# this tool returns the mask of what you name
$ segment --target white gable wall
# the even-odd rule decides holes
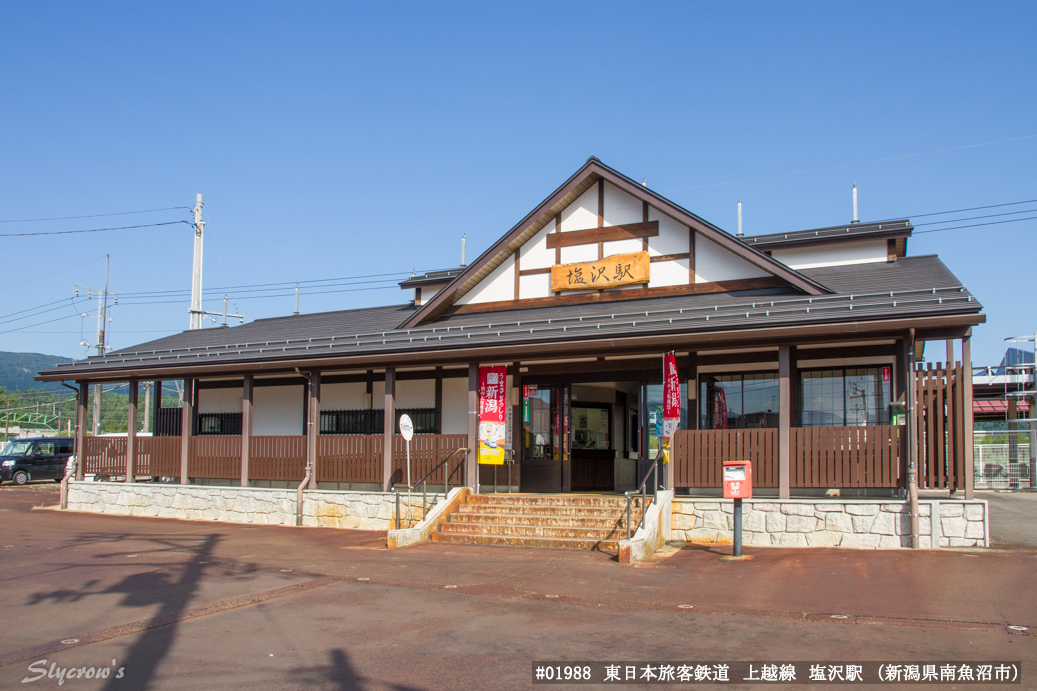
[[[555,225],[552,220],[530,240],[525,243],[520,249],[520,270],[529,269],[548,268],[555,262],[555,250],[546,247],[548,233],[553,232]]]
[[[773,251],[772,257],[794,269],[805,269],[829,266],[838,266],[868,263],[887,262],[887,240],[881,239],[872,241],[847,242],[823,246],[796,248]]]
[[[700,234],[696,234],[696,283],[714,282],[764,277],[770,274],[706,238]]]
[[[505,261],[486,277],[477,286],[458,301],[458,305],[475,304],[502,301],[514,299],[515,264],[515,256],[510,256]]]
[[[608,226],[640,223],[643,219],[643,205],[641,200],[621,190],[610,183],[606,182],[604,186],[604,225]]]
[[[550,283],[551,279],[549,274],[544,273],[524,276],[520,276],[520,299],[540,298],[551,296]]]
[[[659,236],[649,238],[649,255],[653,256],[689,253],[690,232],[687,226],[678,223],[668,216],[651,207],[649,211],[649,220],[659,221]]]

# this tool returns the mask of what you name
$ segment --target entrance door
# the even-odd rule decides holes
[[[568,491],[567,475],[569,458],[567,441],[569,421],[568,400],[568,389],[564,386],[541,386],[524,386],[522,408],[521,459],[521,492],[557,492]]]

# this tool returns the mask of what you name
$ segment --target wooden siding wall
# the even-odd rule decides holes
[[[241,436],[192,436],[189,440],[188,478],[225,479],[240,479],[241,465]]]
[[[415,434],[411,441],[411,481],[416,482],[423,477],[455,450],[466,447],[468,440],[467,434]],[[394,464],[393,481],[399,484],[406,483],[406,441],[399,435],[394,435],[393,460]],[[458,466],[463,466],[463,454],[458,454],[450,463],[450,485],[462,484],[464,480],[463,471],[457,470]],[[442,484],[444,468],[440,468],[427,480],[432,484]]]
[[[817,427],[793,428],[791,439],[791,487],[800,488],[895,488],[901,486],[902,439],[906,433],[906,428],[887,426],[851,426],[847,427]]]
[[[84,472],[103,475],[125,475],[126,469],[126,437],[86,437],[84,448]]]
[[[964,394],[962,383],[969,385],[961,363],[954,363],[944,367],[941,363],[926,363],[925,367],[918,366],[915,373],[916,433],[919,466],[918,483],[919,489],[941,489],[956,490],[965,488],[965,461]]]
[[[732,460],[748,460],[752,461],[753,487],[778,488],[778,428],[762,429],[692,430],[675,432],[673,446],[674,482],[677,487],[722,487],[722,462]]]
[[[318,439],[318,478],[318,482],[338,482],[381,483],[382,465],[383,435],[320,435]]]
[[[157,477],[179,477],[180,469],[181,437],[137,437],[134,470],[137,475]]]
[[[282,436],[251,436],[249,460],[249,480],[287,481],[299,482],[305,477],[306,455],[306,435],[286,435]],[[238,477],[241,476],[240,455],[238,461]]]

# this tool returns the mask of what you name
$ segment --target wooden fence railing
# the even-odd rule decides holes
[[[318,482],[381,483],[383,471],[383,435],[319,435],[318,440]],[[252,436],[250,445],[249,478],[255,480],[299,482],[305,475],[306,437],[302,435],[285,436]],[[194,479],[241,479],[241,436],[197,435],[189,439],[188,477]],[[180,477],[181,437],[171,437],[137,437],[135,472],[139,476]],[[416,434],[411,441],[411,480],[417,481],[451,453],[467,444],[467,435]],[[87,437],[84,472],[102,475],[124,476],[126,467],[126,437]],[[394,482],[405,482],[406,444],[401,436],[394,434]],[[463,474],[455,463],[451,463],[451,484],[464,482]],[[432,483],[443,483],[443,469],[439,469],[429,478]]]
[[[790,486],[794,488],[893,488],[901,486],[900,471],[902,452],[906,447],[901,441],[906,429],[892,426],[852,426],[848,427],[815,427],[795,428],[791,429]]]
[[[84,456],[84,472],[100,475],[126,475],[126,437],[86,437],[85,441]]]
[[[679,487],[722,487],[722,461],[735,460],[752,460],[753,487],[778,487],[778,430],[774,428],[762,429],[694,430],[677,431],[674,436],[673,446],[674,484]]]
[[[939,363],[927,363],[923,369],[920,365],[915,371],[916,405],[916,437],[918,444],[918,460],[919,464],[918,487],[924,489],[963,489],[965,485],[964,386],[971,386],[971,380],[965,378],[963,367],[959,362],[944,367]]]
[[[190,478],[226,479],[241,478],[241,436],[191,436],[189,444],[188,474]]]
[[[383,435],[321,435],[318,439],[318,482],[347,482],[380,483],[382,478],[383,460]]]
[[[467,434],[415,434],[411,441],[411,481],[415,482],[423,477],[452,452],[467,445]],[[406,483],[406,443],[402,436],[394,434],[394,465],[393,482],[401,484]],[[450,464],[451,472],[450,483],[464,482],[463,471],[456,469],[460,463],[452,460]],[[442,484],[444,480],[443,475],[444,468],[440,468],[427,480],[433,484]],[[463,457],[458,456],[458,461],[463,462]]]
[[[302,435],[287,435],[283,436],[255,436],[251,438],[249,470],[249,478],[256,480],[285,481],[301,481],[305,475],[306,455],[306,437]],[[239,459],[239,478],[240,476],[240,457]]]
[[[136,437],[136,456],[134,468],[136,475],[158,477],[180,477],[181,437]],[[125,460],[122,467],[125,468]]]

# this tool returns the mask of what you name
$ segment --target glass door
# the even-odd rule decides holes
[[[522,403],[521,461],[520,490],[526,492],[562,492],[564,485],[564,473],[568,460],[567,430],[568,420],[567,389],[561,386],[524,385]]]

